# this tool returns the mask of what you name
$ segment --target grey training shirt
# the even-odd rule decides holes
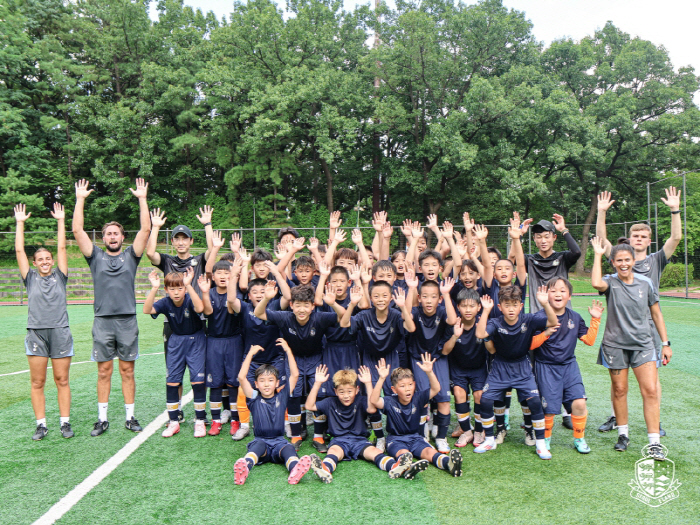
[[[110,255],[93,244],[93,251],[91,256],[86,257],[93,278],[95,299],[94,304],[94,316],[136,315],[135,288],[135,278],[137,269],[141,256],[136,256],[131,245],[118,255]]]
[[[26,277],[23,281],[27,291],[29,311],[27,329],[43,329],[68,327],[69,323],[66,305],[66,286],[68,277],[56,267],[48,276],[42,278],[36,270],[30,269]]]

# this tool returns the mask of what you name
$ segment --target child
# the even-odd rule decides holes
[[[394,264],[389,261],[382,260],[374,264],[371,271],[371,281],[384,281],[390,284],[393,292],[400,288],[406,293],[407,299],[409,298],[409,288],[405,280],[397,280],[398,271]],[[396,366],[410,367],[410,362],[406,342],[406,338],[402,338],[398,343],[397,350],[399,357],[399,362]],[[363,279],[363,289],[364,293],[363,302],[367,302],[367,307],[360,303],[360,308],[368,308],[369,304],[366,298],[369,297],[369,283]],[[395,309],[400,309],[393,301],[391,307]],[[409,307],[412,303],[412,299],[408,301]],[[365,272],[361,273],[364,277]]]
[[[273,262],[273,257],[269,252],[261,248],[255,248],[252,254],[248,255],[246,250],[242,246],[239,250],[239,256],[243,259],[244,265],[239,280],[238,287],[242,293],[246,293],[249,288],[249,271],[248,264],[250,264],[254,275],[254,279],[260,279],[267,280],[271,270],[271,265]]]
[[[458,437],[455,447],[463,447],[472,442],[475,447],[479,446],[485,439],[482,423],[480,406],[483,387],[487,377],[487,353],[482,339],[476,337],[476,326],[481,308],[480,298],[476,290],[467,287],[458,294],[457,301],[460,318],[454,326],[447,328],[440,346],[442,354],[448,356],[450,382],[452,383],[455,402],[455,410],[462,433]],[[474,431],[472,432],[470,419],[469,390],[470,386],[473,395],[475,420]]]
[[[198,438],[206,436],[205,421],[206,396],[205,371],[206,339],[203,322],[200,316],[204,309],[202,301],[192,286],[194,270],[190,267],[185,274],[172,272],[165,276],[165,291],[168,296],[154,303],[160,284],[160,279],[155,269],[148,275],[152,287],[143,305],[143,312],[150,315],[155,319],[160,313],[168,317],[172,334],[168,342],[166,390],[167,407],[170,418],[169,426],[161,433],[163,437],[171,437],[180,432],[180,424],[178,419],[179,405],[179,387],[183,379],[185,365],[189,368],[191,385],[193,390],[196,419],[194,429],[194,437]],[[209,292],[206,276],[200,276],[199,286]]]
[[[287,383],[280,385],[277,369],[270,365],[262,365],[255,370],[255,390],[251,385],[247,378],[252,359],[259,352],[265,351],[262,346],[252,345],[241,367],[238,378],[239,384],[245,395],[253,418],[255,439],[248,443],[246,456],[237,460],[234,465],[234,481],[236,485],[243,485],[254,465],[268,462],[284,464],[289,472],[288,484],[297,484],[310,468],[311,460],[309,456],[298,458],[295,448],[284,439],[284,418],[290,397],[291,390],[295,388],[298,377],[298,370],[290,346],[281,338],[276,341],[286,354],[290,372]]]
[[[555,278],[547,282],[548,300],[558,320],[559,328],[534,350],[535,364],[535,375],[541,396],[547,402],[544,408],[545,418],[545,442],[549,450],[554,416],[559,413],[562,403],[571,405],[575,449],[584,455],[590,452],[584,436],[587,417],[586,397],[581,375],[575,356],[575,349],[578,338],[590,347],[595,343],[603,307],[601,302],[594,300],[592,307],[587,308],[593,319],[589,329],[580,315],[567,307],[574,288],[566,278]],[[540,311],[537,315],[544,316],[544,312]]]
[[[512,388],[516,388],[521,403],[526,402],[531,414],[531,423],[535,430],[536,438],[536,451],[541,459],[551,459],[551,454],[547,449],[544,439],[544,413],[529,357],[529,352],[533,334],[557,325],[557,318],[548,302],[546,287],[541,287],[538,291],[538,299],[543,306],[546,313],[546,317],[522,313],[523,297],[520,288],[516,286],[505,286],[499,290],[499,307],[503,316],[489,319],[490,310],[494,307],[494,301],[486,294],[482,298],[483,313],[477,324],[476,338],[488,339],[492,344],[487,346],[488,352],[495,354],[481,398],[481,410],[482,422],[485,432],[485,441],[473,451],[481,454],[497,447],[493,434],[493,409],[494,401],[502,399],[506,391]]]
[[[408,452],[414,456],[429,461],[439,469],[446,470],[454,477],[462,476],[462,456],[458,450],[452,450],[447,454],[442,454],[435,449],[419,434],[423,409],[433,397],[439,393],[441,386],[433,371],[434,360],[428,352],[415,364],[429,379],[430,388],[416,392],[416,384],[413,374],[409,369],[397,368],[391,374],[391,380],[393,396],[380,397],[384,383],[390,372],[390,366],[381,358],[377,366],[379,379],[371,392],[370,403],[376,408],[382,411],[387,418],[387,453],[396,458]]]
[[[54,379],[57,389],[61,435],[65,438],[72,438],[74,434],[70,422],[70,409],[71,395],[69,383],[69,375],[71,359],[74,354],[73,343],[66,306],[66,288],[68,268],[66,251],[65,214],[63,206],[56,202],[51,214],[57,221],[57,268],[53,268],[54,262],[51,252],[45,248],[38,248],[33,254],[33,264],[35,269],[31,269],[24,248],[24,223],[32,214],[27,214],[25,204],[15,206],[16,231],[15,244],[17,261],[23,282],[27,290],[28,310],[27,335],[25,339],[25,347],[30,369],[30,378],[32,387],[31,398],[36,420],[36,429],[32,439],[36,441],[43,439],[48,432],[45,414],[45,398],[44,389],[48,360],[51,359]]]
[[[314,385],[308,396],[307,407],[312,410],[317,411],[327,416],[330,433],[333,437],[327,454],[322,462],[315,454],[311,455],[311,468],[324,483],[330,483],[338,462],[344,459],[351,460],[362,458],[373,463],[382,470],[386,471],[391,479],[404,478],[413,479],[417,473],[426,469],[429,462],[423,460],[412,464],[413,456],[408,452],[401,455],[396,460],[386,455],[367,440],[369,433],[365,424],[366,415],[376,412],[376,408],[369,403],[366,396],[359,395],[358,376],[353,369],[340,370],[334,374],[333,381],[335,388],[335,396],[317,401],[317,395],[321,387],[329,378],[327,366],[319,365],[316,372]],[[371,374],[368,368],[360,367],[359,379],[368,392],[372,390]]]

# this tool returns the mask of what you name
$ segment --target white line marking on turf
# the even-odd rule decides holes
[[[122,463],[150,437],[157,431],[161,429],[169,417],[167,410],[155,418],[143,431],[133,438],[108,460],[54,505],[32,525],[52,525],[63,516],[86,495]],[[183,407],[193,400],[193,392],[191,391],[182,398]]]
[[[0,377],[15,375],[31,372],[28,369],[24,370],[10,373],[0,374]],[[161,355],[165,352],[157,352],[155,353],[140,354],[139,357],[146,356]],[[71,363],[71,367],[72,366],[80,364],[91,363],[95,361],[82,361],[80,362],[75,362]],[[47,369],[52,369],[52,367],[48,365]],[[119,358],[114,358],[115,361]]]

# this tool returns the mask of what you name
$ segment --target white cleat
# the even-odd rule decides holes
[[[170,421],[167,427],[162,433],[161,435],[166,438],[171,437],[176,434],[179,433],[180,429],[180,425],[178,421]]]
[[[223,410],[221,413],[221,418],[220,416],[221,423],[222,425],[226,424],[230,421],[231,415],[231,411],[229,410]]]
[[[442,454],[448,454],[450,451],[450,447],[446,439],[436,439],[435,442],[437,450]]]
[[[206,435],[206,426],[204,420],[196,420],[194,426],[194,437],[197,438],[205,437]]]
[[[384,437],[380,437],[382,438],[377,438],[376,442],[375,447],[380,450],[380,452],[384,453],[386,449],[386,438]]]
[[[243,439],[250,434],[250,431],[249,426],[245,426],[241,425],[241,427],[231,436],[234,441],[239,441]]]

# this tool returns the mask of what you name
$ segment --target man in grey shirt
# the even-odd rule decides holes
[[[150,229],[150,220],[147,199],[147,183],[142,179],[136,179],[136,189],[129,189],[139,202],[140,228],[131,246],[123,250],[122,245],[125,237],[123,227],[117,222],[109,222],[101,229],[105,250],[94,245],[84,230],[84,210],[85,200],[93,190],[89,190],[87,180],[76,182],[76,202],[72,228],[75,239],[90,268],[93,280],[95,298],[94,302],[93,347],[91,359],[98,363],[98,419],[90,436],[99,436],[108,429],[107,409],[110,392],[114,358],[118,356],[126,414],[126,429],[136,432],[143,430],[134,416],[135,383],[134,374],[134,364],[138,356],[138,327],[136,315],[135,286],[136,271],[146,245]]]

